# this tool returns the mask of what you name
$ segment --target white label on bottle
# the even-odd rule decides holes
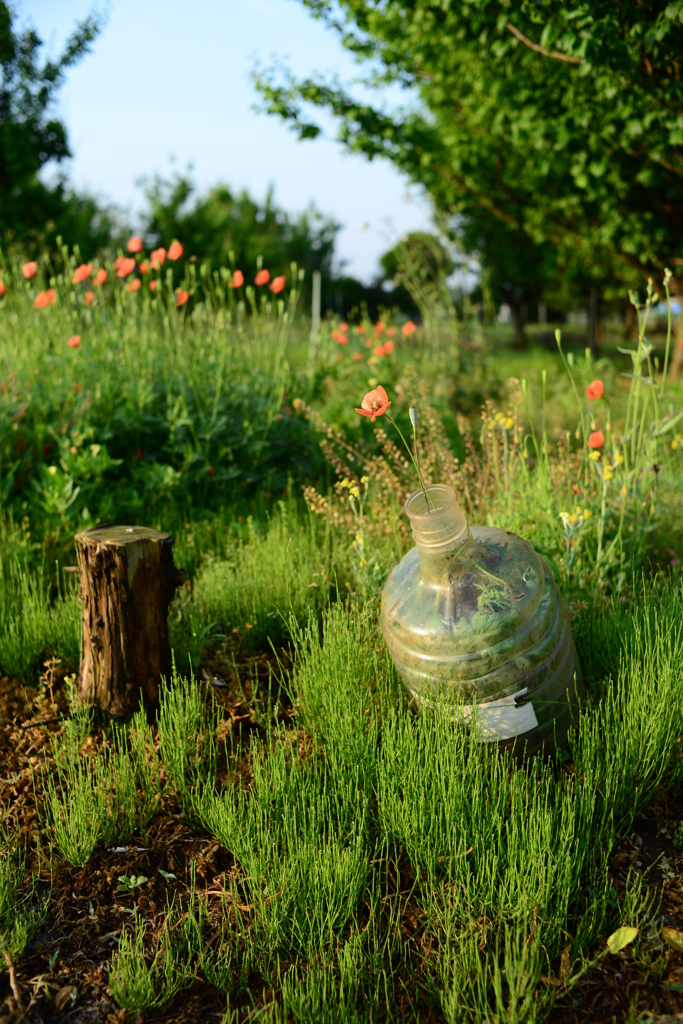
[[[511,739],[537,728],[538,721],[531,701],[521,705],[516,705],[515,700],[526,693],[526,688],[514,695],[495,701],[476,706],[476,726],[480,740],[485,742]],[[465,721],[469,722],[472,717],[473,708],[469,705],[462,708]]]

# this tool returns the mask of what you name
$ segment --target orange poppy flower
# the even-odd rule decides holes
[[[152,269],[158,270],[165,261],[167,255],[165,248],[161,247],[153,251],[151,254],[150,260]]]
[[[144,261],[140,263],[139,269],[141,274],[145,275],[149,272],[150,268],[150,263]]]
[[[134,258],[119,257],[115,264],[117,275],[120,278],[124,278],[134,271],[136,267],[136,262]]]
[[[0,282],[0,298],[4,296],[6,292],[6,289],[4,284],[1,279]]]
[[[373,423],[377,416],[383,415],[391,404],[384,388],[379,384],[377,388],[367,393],[363,398],[361,407],[354,410],[361,415],[370,417]]]
[[[349,327],[348,323],[344,322],[342,322],[339,326],[339,330],[343,332],[348,332],[349,328]]]
[[[335,330],[331,332],[331,336],[338,344],[343,346],[347,345],[349,340],[348,336],[338,331]]]
[[[177,307],[181,307],[188,302],[190,296],[189,292],[181,289],[178,289],[176,293],[176,303]]]
[[[604,390],[604,384],[599,378],[591,382],[586,388],[586,394],[591,402],[602,397]]]
[[[94,298],[94,293],[91,291],[87,291],[85,295],[85,302],[88,306],[89,305],[93,302]]]
[[[588,447],[593,449],[597,449],[603,446],[605,442],[605,440],[603,432],[598,430],[590,434],[588,441]]]
[[[93,269],[92,264],[82,264],[75,269],[72,279],[74,285],[86,280],[90,275]]]
[[[241,287],[244,283],[244,276],[241,270],[235,270],[232,277],[232,281],[229,287],[237,288]]]
[[[385,349],[384,345],[379,344],[374,349],[374,355],[380,357],[385,356]]]
[[[381,335],[385,328],[385,326],[383,322],[382,321],[378,321],[375,325],[375,331],[378,336]]]
[[[101,268],[97,271],[94,284],[101,285],[106,282],[107,278],[107,272],[104,268]]]
[[[359,335],[363,334],[365,330],[365,326],[361,324],[357,326],[356,330]]]
[[[274,294],[278,294],[283,291],[286,286],[286,276],[283,275],[275,277],[270,285],[270,289]]]
[[[139,290],[141,286],[141,280],[138,278],[133,279],[126,287],[126,291],[131,293]]]
[[[159,283],[155,280],[153,280],[149,282],[149,284],[150,290],[155,291],[157,287],[157,283]]]
[[[270,277],[270,272],[266,269],[261,269],[257,274],[255,278],[254,282],[256,286],[262,286],[268,284]]]
[[[32,261],[33,262],[28,262],[23,265],[22,270],[23,274],[26,279],[30,279],[34,277],[37,271],[37,263]]]
[[[47,293],[48,302],[50,305],[54,305],[56,301],[56,292],[54,288],[48,288]]]
[[[368,338],[365,342],[365,347],[368,348],[372,347],[373,343],[373,339],[372,338]]]
[[[74,348],[74,349],[80,346],[81,342],[81,336],[75,335],[68,339],[68,343],[69,347]]]
[[[407,337],[413,335],[417,330],[416,326],[413,322],[409,320],[403,325],[402,330],[402,334]]]
[[[39,309],[43,309],[48,305],[49,301],[46,291],[40,291],[37,295],[34,302],[34,308]]]
[[[361,361],[363,357],[361,353],[355,352],[352,356],[352,360],[356,362],[357,362]]]
[[[169,247],[167,255],[169,260],[174,261],[178,260],[183,254],[183,248],[182,244],[178,240],[174,240]]]
[[[395,334],[396,333],[395,328],[391,327],[387,329],[386,333],[389,338],[394,338]]]
[[[131,253],[138,253],[142,251],[143,247],[143,243],[142,239],[138,236],[134,236],[129,239],[127,246],[127,251]]]
[[[394,341],[389,340],[384,343],[384,354],[391,354],[394,349]]]

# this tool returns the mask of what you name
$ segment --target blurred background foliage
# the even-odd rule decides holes
[[[495,301],[509,303],[521,342],[523,320],[530,304],[551,299],[561,308],[581,301],[594,288],[607,303],[623,304],[629,287],[638,287],[646,276],[660,277],[666,266],[674,270],[673,292],[679,294],[683,280],[683,89],[679,67],[683,43],[683,4],[576,0],[559,6],[549,0],[505,2],[439,3],[430,0],[378,5],[370,0],[303,0],[368,70],[365,83],[375,101],[359,100],[356,88],[321,78],[297,79],[283,66],[254,72],[265,109],[287,122],[302,139],[316,138],[322,130],[315,117],[318,109],[336,117],[341,143],[354,152],[389,159],[415,183],[422,185],[454,237],[482,263]],[[401,107],[382,96],[381,86],[403,88],[407,101]]]
[[[105,23],[95,14],[78,24],[58,59],[41,61],[42,41],[33,29],[19,30],[16,11],[4,0],[0,5],[0,234],[3,246],[31,256],[61,239],[87,259],[119,251],[134,228],[149,244],[182,238],[185,260],[237,267],[251,280],[260,258],[273,274],[286,272],[293,261],[305,270],[304,291],[307,304],[312,270],[322,272],[323,308],[352,321],[393,308],[410,317],[423,317],[424,301],[418,300],[407,264],[421,262],[423,276],[437,267],[426,251],[447,253],[431,282],[421,282],[431,294],[447,280],[450,295],[438,301],[461,308],[465,296],[448,275],[458,268],[469,268],[469,298],[489,320],[502,305],[508,308],[519,346],[527,342],[526,324],[548,318],[558,323],[578,308],[628,316],[628,291],[671,266],[673,295],[680,293],[683,270],[682,190],[683,92],[678,69],[683,36],[683,3],[568,3],[559,10],[548,2],[445,4],[419,0],[379,7],[365,0],[302,0],[370,70],[368,79],[378,103],[359,102],[351,87],[318,79],[297,80],[281,67],[254,73],[266,111],[285,119],[303,139],[316,137],[321,129],[312,114],[318,108],[336,115],[341,143],[356,152],[392,160],[433,201],[436,229],[431,240],[420,232],[403,239],[384,255],[374,280],[365,284],[347,275],[334,253],[339,224],[312,206],[295,215],[278,207],[272,190],[261,200],[220,183],[198,195],[189,171],[141,181],[147,203],[137,225],[108,203],[74,191],[62,169],[70,154],[67,128],[53,110],[66,71],[85,56]],[[381,102],[381,87],[399,84],[409,101],[393,109]]]

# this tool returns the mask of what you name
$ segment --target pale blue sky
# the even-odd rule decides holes
[[[73,181],[134,211],[141,206],[141,191],[134,184],[141,176],[169,172],[171,154],[180,170],[193,162],[195,179],[202,188],[221,180],[236,188],[245,187],[260,198],[272,182],[278,203],[291,212],[303,209],[310,201],[345,225],[339,237],[338,256],[347,260],[347,271],[366,280],[375,273],[378,256],[402,233],[429,223],[428,206],[387,163],[346,154],[332,138],[300,143],[278,120],[252,110],[257,99],[248,74],[257,59],[267,64],[273,55],[287,58],[295,73],[336,72],[346,81],[359,72],[334,35],[310,17],[297,0],[113,0],[108,5],[109,21],[90,55],[72,70],[60,95],[59,110],[68,127],[74,157],[69,170]],[[76,21],[87,14],[93,4],[88,0],[17,0],[20,22],[31,21],[47,44],[45,50],[54,57]]]

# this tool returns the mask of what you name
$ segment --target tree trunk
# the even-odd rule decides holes
[[[106,526],[85,531],[76,535],[80,581],[84,604],[84,654],[79,687],[82,696],[114,715],[120,715],[137,707],[141,695],[150,703],[156,702],[161,675],[170,676],[171,660],[167,623],[168,609],[176,588],[184,581],[184,571],[175,569],[172,552],[173,538],[168,534],[143,527]]]
[[[595,361],[598,357],[599,309],[599,291],[597,287],[591,287],[590,292],[589,321],[589,346],[591,357]]]
[[[524,331],[521,306],[518,302],[510,301],[510,306],[513,323],[516,342],[515,347],[518,350],[527,348],[527,338]]]

